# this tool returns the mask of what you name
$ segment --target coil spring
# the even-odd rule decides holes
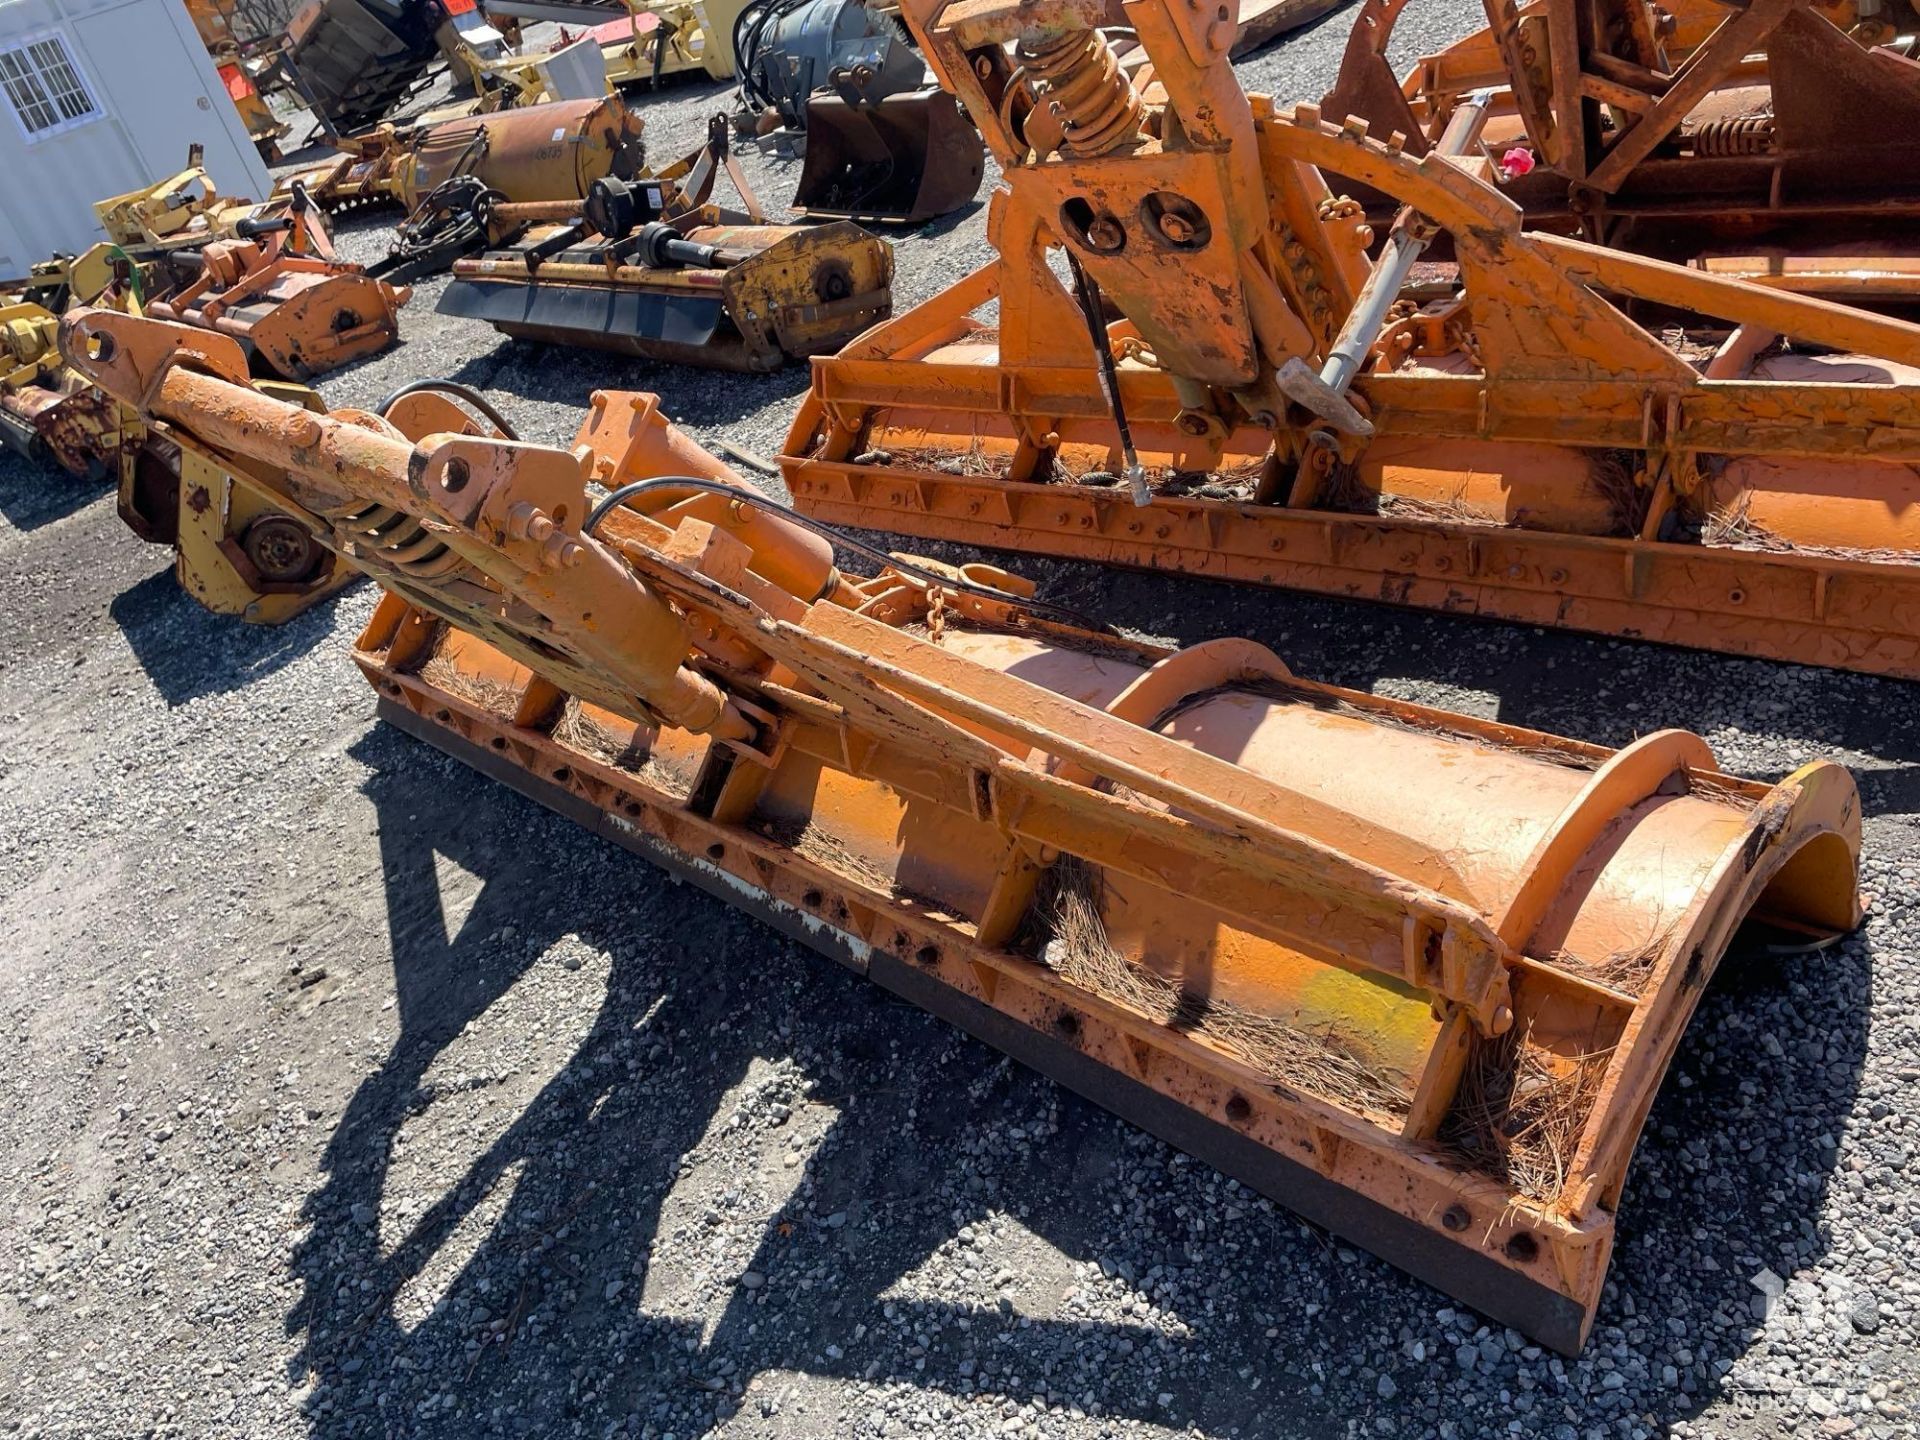
[[[414,517],[384,506],[375,505],[337,517],[337,523],[352,536],[357,546],[375,555],[382,561],[418,579],[427,580],[443,575],[461,564],[458,555],[422,527]]]
[[[1701,123],[1691,136],[1693,153],[1698,157],[1717,158],[1762,155],[1771,151],[1774,143],[1773,118],[1769,115],[1710,119]]]
[[[1062,125],[1062,152],[1071,157],[1089,158],[1105,154],[1138,133],[1143,103],[1104,38],[1091,28],[1035,43],[1021,42],[1019,56],[1037,95],[1046,101]]]

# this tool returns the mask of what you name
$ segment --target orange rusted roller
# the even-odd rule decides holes
[[[362,416],[304,413],[256,391],[236,345],[156,322],[81,310],[63,322],[63,351],[92,382],[143,411],[172,441],[266,487],[351,564],[390,587],[355,648],[387,719],[770,922],[1532,1337],[1573,1352],[1594,1322],[1636,1136],[1698,998],[1741,926],[1758,923],[1816,945],[1857,923],[1858,796],[1844,769],[1816,760],[1772,787],[1723,774],[1699,737],[1667,729],[1617,751],[1300,680],[1262,646],[1228,639],[1175,652],[1084,630],[998,572],[898,558],[870,579],[841,574],[809,523],[747,489],[663,422],[653,398],[603,392],[572,451],[443,433],[412,443]]]
[[[642,121],[618,96],[545,103],[437,124],[413,141],[410,155],[395,167],[401,201],[411,211],[434,187],[455,176],[474,175],[511,202],[582,200],[595,180],[608,176],[631,179],[643,165]]]
[[[337,142],[341,155],[282,178],[273,193],[276,200],[289,197],[297,181],[318,205],[330,211],[393,203],[413,211],[437,185],[467,175],[514,203],[579,203],[598,178],[634,178],[644,166],[643,121],[616,96],[546,103],[430,124],[403,126],[385,123]]]

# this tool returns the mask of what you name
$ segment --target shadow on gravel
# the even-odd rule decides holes
[[[976,214],[985,211],[986,203],[983,198],[976,198],[954,210],[913,224],[880,220],[864,222],[863,228],[895,245],[910,239],[915,244],[922,244],[943,237],[969,223]],[[993,181],[983,180],[980,196],[991,192]],[[896,307],[895,314],[901,313],[900,307]]]
[[[669,398],[669,412],[675,421],[695,425],[722,426],[759,412],[771,404],[803,395],[809,383],[809,367],[796,361],[771,374],[748,374],[726,371],[697,371],[676,362],[648,360],[592,350],[502,337],[497,348],[467,360],[448,377],[487,390],[511,377],[511,393],[520,400],[579,408],[594,390],[630,390],[657,393]]]
[[[855,977],[386,726],[355,744],[378,815],[400,1029],[389,1055],[360,1083],[328,1145],[292,1270],[304,1293],[286,1322],[302,1343],[292,1367],[314,1435],[704,1435],[745,1407],[756,1433],[871,1433],[889,1395],[823,1391],[809,1376],[895,1384],[911,1413],[915,1391],[1077,1405],[1108,1416],[1264,1436],[1321,1436],[1353,1423],[1414,1434],[1475,1408],[1545,1436],[1570,1420],[1671,1424],[1731,1388],[1726,1374],[1757,1332],[1751,1273],[1813,1264],[1826,1248],[1816,1218],[1863,1059],[1870,967],[1858,940],[1825,957],[1728,956],[1652,1112],[1589,1359],[1578,1366],[1513,1345],[1469,1376],[1455,1362],[1479,1323],[1426,1287],[1342,1246]],[[604,1002],[537,1096],[420,1195],[387,1193],[402,1126],[477,1077],[425,1082],[437,1058],[569,934],[612,958]],[[960,1260],[947,1253],[903,1287],[964,1225],[1018,1216],[1034,1273],[954,1282]],[[757,1058],[797,1066],[808,1090],[789,1133],[729,1098]],[[1094,1262],[1138,1299],[1130,1314],[1108,1288],[1095,1317],[1077,1318],[1067,1293],[1097,1284],[1072,1272]],[[482,882],[471,910],[451,928],[441,899],[436,854]],[[797,1174],[774,1158],[810,1117],[826,1129]],[[399,1301],[450,1244],[424,1315]],[[798,1180],[773,1213],[735,1210],[739,1189],[778,1191]],[[725,1166],[728,1146],[765,1156],[753,1182]],[[759,1232],[749,1259],[722,1244],[742,1224]],[[1019,1293],[1024,1308],[957,1298]],[[991,1407],[965,1413],[980,1428],[1000,1426]],[[1799,1030],[1767,1028],[1782,1013],[1807,1017]],[[1620,1371],[1591,1363],[1620,1349]]]
[[[1319,32],[1326,31],[1329,38],[1343,40],[1353,26],[1353,14],[1344,3],[1333,3],[1325,13],[1301,25],[1282,30],[1252,50],[1243,53],[1236,49],[1233,56],[1235,64],[1249,64],[1285,45],[1305,46]],[[1275,98],[1288,99],[1293,97],[1280,96]]]
[[[292,150],[282,149],[280,160],[273,167],[276,172],[306,168],[336,159],[340,153],[327,139],[323,131],[317,127],[298,143],[298,148]]]
[[[280,626],[254,625],[206,610],[181,589],[171,567],[157,572],[114,597],[108,611],[126,639],[143,671],[171,708],[202,697],[237,690],[272,673],[309,650],[331,632],[331,598]]]
[[[0,516],[17,531],[29,532],[63,519],[89,504],[100,495],[105,483],[78,479],[56,465],[34,463],[0,446]]]

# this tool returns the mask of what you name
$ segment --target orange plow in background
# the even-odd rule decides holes
[[[145,311],[158,318],[212,330],[239,340],[263,372],[300,382],[386,349],[398,339],[398,311],[412,297],[409,288],[391,285],[337,259],[322,209],[301,184],[294,185],[286,199],[264,206],[192,197],[189,180],[206,181],[196,165],[168,181],[97,206],[110,231],[125,233],[137,224],[152,241],[135,249],[141,280],[127,279],[135,299],[146,288]],[[174,227],[156,234],[155,219]],[[126,217],[114,223],[113,210]]]
[[[1523,7],[1501,0],[1487,4],[1491,26],[1415,63],[1401,81],[1384,55],[1396,20],[1409,0],[1366,0],[1353,27],[1337,81],[1320,106],[1330,118],[1358,117],[1380,138],[1398,134],[1416,155],[1437,144],[1454,109],[1483,86],[1495,89],[1494,112],[1481,138],[1485,153],[1503,161],[1497,183],[1534,224],[1673,259],[1756,246],[1778,259],[1841,251],[1869,264],[1889,249],[1914,260],[1913,230],[1920,221],[1920,70],[1910,40],[1916,19],[1908,0],[1770,0],[1735,8],[1703,0],[1573,0]],[[1368,189],[1360,195],[1380,224],[1392,219],[1392,198]]]
[[[1136,84],[1069,3],[958,5],[912,0],[904,8],[930,60],[985,133],[1005,175],[988,217],[997,261],[821,361],[780,463],[798,508],[823,520],[927,537],[1294,588],[1907,677],[1920,674],[1920,325],[1806,294],[1773,273],[1687,267],[1530,229],[1478,147],[1496,96],[1481,91],[1455,106],[1426,153],[1303,105],[1288,115],[1239,89],[1220,36],[1164,0],[1125,4],[1153,66]],[[1326,177],[1347,176],[1398,206],[1384,235]],[[1915,292],[1897,273],[1875,279],[1876,301]],[[1440,236],[1452,242],[1446,265],[1423,258]]]
[[[836,568],[834,535],[759,496],[664,422],[650,397],[600,394],[572,451],[453,432],[411,442],[378,416],[310,413],[261,393],[231,340],[104,311],[78,311],[62,327],[68,360],[177,444],[265,490],[337,556],[388,590],[355,651],[389,721],[756,915],[1547,1345],[1578,1350],[1601,1296],[1631,1150],[1689,1016],[1738,929],[1757,920],[1811,945],[1855,924],[1859,802],[1845,770],[1815,761],[1773,787],[1722,774],[1697,736],[1662,730],[1618,752],[1300,680],[1263,647],[1230,639],[1176,652],[1126,641],[1046,605],[1005,572],[889,557],[866,579]]]

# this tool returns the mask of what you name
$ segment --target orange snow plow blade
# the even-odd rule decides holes
[[[1231,639],[1173,652],[1083,627],[1001,571],[895,558],[871,579],[837,571],[830,537],[749,489],[663,421],[651,396],[600,394],[573,451],[446,433],[411,443],[372,416],[309,414],[260,394],[230,341],[103,311],[68,317],[62,347],[76,366],[174,440],[266,485],[341,557],[388,588],[355,651],[388,720],[743,908],[1543,1343],[1578,1350],[1599,1304],[1631,1150],[1690,1013],[1738,929],[1756,920],[1812,944],[1857,923],[1858,796],[1844,769],[1815,761],[1773,787],[1722,774],[1697,736],[1661,730],[1619,752],[1300,680],[1262,646]]]
[[[1475,148],[1490,102],[1484,93],[1456,107],[1441,142],[1423,156],[1303,105],[1289,115],[1243,91],[1183,8],[1153,0],[1129,3],[1156,78],[1140,92],[1068,5],[972,5],[949,27],[945,0],[908,0],[905,16],[988,137],[1005,176],[988,221],[998,260],[816,365],[780,464],[799,509],[825,520],[918,536],[1224,578],[1908,677],[1920,677],[1920,327],[1877,311],[1917,290],[1913,270],[1868,262],[1835,284],[1873,297],[1873,311],[1797,292],[1793,269],[1682,266],[1529,229]],[[975,63],[1047,19],[1064,33],[1027,64],[1057,71],[1050,109],[976,79]],[[1347,175],[1399,206],[1383,236],[1329,178]],[[1075,94],[1088,119],[1062,124],[1056,92]],[[1440,235],[1451,237],[1451,263],[1421,259]]]

